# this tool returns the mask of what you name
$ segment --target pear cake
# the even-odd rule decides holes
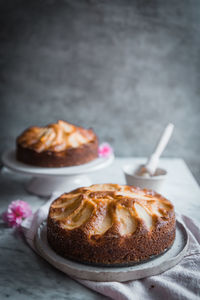
[[[53,201],[50,207],[47,222],[47,235],[48,243],[55,252],[63,257],[84,263],[109,266],[127,264],[129,265],[147,260],[151,257],[162,253],[172,246],[175,238],[176,225],[174,208],[171,202],[159,194],[151,190],[137,188],[132,186],[112,184],[98,184],[88,187],[83,187],[61,195],[59,198]]]
[[[57,123],[48,125],[44,127],[39,127],[35,126],[27,129],[17,138],[16,145],[17,143],[16,157],[18,161],[36,166],[45,167],[60,167],[80,165],[91,161],[98,157],[98,141],[97,137],[92,129],[86,129],[76,126],[64,121],[60,120]]]

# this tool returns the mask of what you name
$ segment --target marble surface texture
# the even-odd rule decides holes
[[[34,253],[26,244],[21,234],[13,231],[13,229],[7,228],[1,221],[0,226],[0,300],[9,299],[21,300],[32,299],[68,299],[72,300],[85,299],[106,299],[106,298],[86,288],[54,268],[41,258]],[[168,176],[161,192],[172,201],[175,206],[177,213],[185,214],[200,222],[200,188],[182,159],[162,159],[160,165],[168,170]],[[0,213],[4,211],[12,200],[19,199],[29,202],[34,211],[47,200],[27,193],[24,189],[24,185],[30,177],[9,172],[3,169],[1,173],[0,180],[1,197],[0,200]],[[125,180],[121,167],[126,164],[136,164],[145,161],[142,159],[130,158],[116,159],[112,165],[103,170],[89,174],[93,183],[112,182],[123,184]]]

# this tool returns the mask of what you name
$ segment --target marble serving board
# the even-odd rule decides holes
[[[174,242],[172,246],[169,250],[158,256],[143,263],[137,264],[127,267],[109,267],[95,266],[83,264],[66,259],[60,256],[53,251],[50,247],[47,240],[46,227],[46,222],[42,223],[39,227],[36,235],[35,242],[36,247],[41,256],[47,260],[51,264],[58,269],[71,276],[76,278],[95,281],[116,281],[120,282],[144,278],[150,276],[159,274],[169,269],[179,263],[184,256],[186,252],[188,245],[189,241],[187,231],[181,223],[177,221],[176,226],[176,237]]]

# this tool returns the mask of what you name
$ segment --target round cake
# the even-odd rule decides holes
[[[175,238],[176,225],[174,208],[171,202],[159,194],[151,190],[141,189],[131,186],[126,186],[114,184],[98,184],[87,187],[83,187],[62,195],[51,204],[47,222],[47,238],[50,245],[56,253],[62,256],[79,262],[104,265],[129,264],[144,261],[167,250],[172,245]]]
[[[32,165],[44,167],[56,167],[73,166],[83,164],[93,160],[98,157],[98,141],[97,137],[92,129],[86,129],[76,126],[64,121],[60,120],[57,123],[49,125],[45,127],[31,127],[26,130],[18,137],[16,142],[17,146],[16,155],[17,160]]]

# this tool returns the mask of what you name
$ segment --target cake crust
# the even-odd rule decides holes
[[[41,153],[36,152],[35,150],[26,148],[18,144],[16,154],[17,160],[18,160],[24,163],[36,166],[47,167],[60,167],[80,165],[92,161],[98,157],[98,143],[97,139],[94,141],[83,145],[77,148],[70,148],[63,151],[58,152],[50,151],[44,151]]]
[[[176,225],[174,209],[170,201],[158,194],[148,190],[143,190],[129,186],[109,185],[101,185],[102,191],[92,191],[97,185],[86,188],[80,188],[69,193],[64,194],[52,203],[49,212],[47,224],[47,236],[50,246],[60,255],[67,258],[86,263],[110,265],[128,263],[135,263],[149,259],[151,256],[161,254],[172,245],[175,238],[175,231]],[[107,224],[106,231],[102,231],[101,224],[105,227],[105,219],[109,216],[110,219]],[[120,195],[120,189],[128,193],[128,196]],[[115,191],[108,190],[109,186],[114,187]],[[148,212],[149,217],[145,215],[144,211]],[[138,209],[140,205],[145,210]],[[152,207],[156,208],[153,211]]]
[[[16,156],[17,160],[27,164],[43,167],[57,167],[74,166],[83,164],[92,161],[98,157],[98,139],[92,129],[87,130],[80,127],[75,126],[63,121],[59,121],[57,127],[56,124],[52,124],[46,127],[47,128],[32,127],[26,130],[17,138],[16,143]],[[70,124],[70,131],[66,133],[63,128],[59,125],[60,123],[65,125],[66,124]],[[68,142],[69,138],[73,133],[74,137],[75,137],[71,144]],[[45,129],[47,130],[42,134],[39,132]],[[76,137],[75,135],[75,134],[79,133]],[[75,146],[72,144],[75,143]]]

